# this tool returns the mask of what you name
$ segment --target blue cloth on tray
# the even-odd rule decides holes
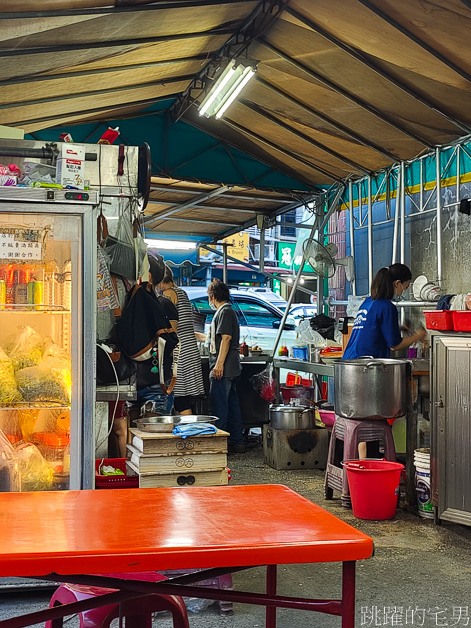
[[[208,423],[188,423],[175,426],[172,432],[175,435],[180,435],[184,439],[191,436],[195,436],[215,434],[217,432],[217,428],[213,425]]]

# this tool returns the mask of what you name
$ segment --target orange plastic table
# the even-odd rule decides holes
[[[275,628],[277,607],[311,610],[342,616],[342,628],[354,627],[355,593],[355,561],[370,557],[373,549],[372,539],[288,488],[280,485],[237,486],[22,493],[0,493],[0,576],[27,576],[56,581],[102,586],[119,590],[95,600],[94,606],[151,593],[180,595],[263,605],[267,607],[266,627]],[[343,562],[341,600],[314,600],[276,595],[276,564]],[[188,586],[199,580],[260,565],[267,565],[267,594],[221,590]],[[157,583],[152,583],[90,575],[123,572],[195,568],[209,570]],[[0,626],[20,627],[85,610],[81,602],[1,622]]]

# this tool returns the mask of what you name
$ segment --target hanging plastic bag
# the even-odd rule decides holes
[[[324,338],[328,340],[335,340],[335,326],[336,322],[335,319],[329,317],[323,314],[320,314],[310,319],[310,325],[312,329],[320,334]]]
[[[297,331],[298,337],[298,341],[303,344],[308,344],[312,345],[316,347],[324,347],[327,345],[327,341],[316,331],[314,331],[311,327],[309,318],[304,320],[300,321]]]
[[[134,243],[135,253],[136,275],[135,279],[142,279],[142,281],[149,281],[149,265],[147,253],[147,246],[145,242],[141,226],[137,217],[134,221],[133,226]]]
[[[109,235],[108,225],[106,219],[101,212],[98,218],[98,243],[105,249],[110,261],[110,272],[129,279],[134,279],[136,276],[136,261],[132,222],[130,211],[122,210],[118,220],[117,232],[115,236]]]
[[[271,363],[262,371],[252,376],[249,380],[252,386],[259,394],[261,398],[270,403],[274,401],[276,396],[276,384],[273,372],[273,367]]]
[[[109,269],[109,257],[103,249],[98,244],[97,249],[97,306],[99,311],[103,312],[119,308],[119,302]]]

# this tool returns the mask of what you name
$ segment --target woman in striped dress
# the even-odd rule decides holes
[[[174,390],[174,408],[181,415],[192,414],[192,402],[194,398],[204,394],[204,387],[200,355],[196,341],[191,304],[185,291],[174,284],[173,279],[173,274],[170,268],[166,265],[163,279],[159,286],[164,296],[170,299],[178,311],[178,334],[180,341],[180,350],[177,368],[177,379]]]

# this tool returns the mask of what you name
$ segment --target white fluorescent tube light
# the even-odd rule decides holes
[[[194,250],[198,244],[194,242],[189,242],[168,240],[145,238],[145,242],[149,248],[168,250]]]
[[[238,75],[235,61],[231,61],[209,92],[199,108],[199,115],[205,115],[220,93],[225,89],[226,85],[231,84]]]
[[[245,86],[255,73],[255,67],[239,63],[235,60],[231,60],[202,102],[198,110],[200,115],[207,117],[216,116],[216,118],[220,118],[230,105],[240,93]]]
[[[247,67],[244,72],[242,76],[242,80],[240,82],[226,98],[218,112],[215,114],[216,119],[219,119],[234,101],[251,78],[255,75],[255,71],[251,67]]]

